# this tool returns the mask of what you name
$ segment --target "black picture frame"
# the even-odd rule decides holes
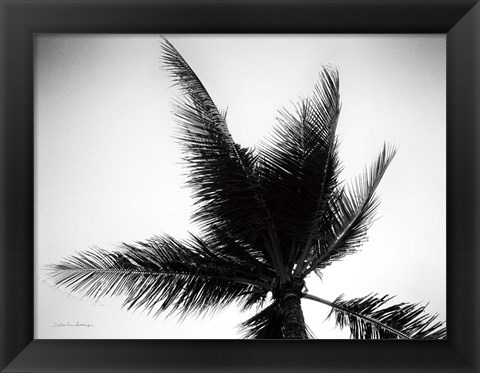
[[[350,0],[324,1],[254,1],[154,0],[88,1],[0,0],[1,50],[1,82],[0,267],[1,282],[0,337],[0,369],[4,372],[79,372],[134,371],[277,372],[480,372],[479,237],[480,67],[480,4],[475,0],[379,1]],[[431,33],[447,34],[447,286],[448,341],[361,341],[339,340],[274,341],[210,340],[33,340],[33,287],[34,226],[33,39],[35,33]]]

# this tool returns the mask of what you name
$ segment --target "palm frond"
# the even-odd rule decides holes
[[[231,261],[241,265],[250,267],[255,272],[259,274],[266,274],[272,278],[275,276],[275,272],[271,265],[266,261],[262,251],[257,247],[246,243],[242,240],[232,236],[227,231],[219,229],[216,225],[211,225],[208,231],[204,233],[204,239],[210,247],[214,248],[215,255],[226,256]]]
[[[297,265],[294,272],[298,275],[301,275],[315,257],[318,248],[324,240],[324,238],[329,236],[332,226],[336,222],[335,207],[340,195],[339,191],[341,183],[337,180],[341,169],[338,153],[338,143],[336,140],[329,151],[330,153],[321,193],[319,194],[317,204],[306,230],[305,235],[305,239],[300,249],[295,261]]]
[[[239,325],[241,331],[245,339],[283,339],[284,337],[282,325],[282,309],[278,301],[275,301],[249,319]],[[314,336],[308,325],[306,328],[308,338],[314,338]]]
[[[313,95],[297,104],[293,113],[285,109],[279,112],[278,123],[269,140],[264,142],[260,149],[259,166],[262,185],[267,206],[272,215],[275,225],[279,232],[284,256],[292,266],[305,245],[305,241],[317,216],[322,215],[325,207],[325,202],[337,184],[338,168],[338,159],[335,155],[335,132],[340,109],[339,84],[338,71],[328,66],[321,71],[319,80],[315,87]]]
[[[431,315],[425,312],[425,307],[418,304],[401,303],[387,306],[385,305],[394,297],[386,295],[380,298],[376,295],[370,295],[365,297],[348,300],[344,300],[343,297],[339,297],[333,302],[331,311],[329,317],[334,315],[336,324],[339,328],[349,327],[352,339],[446,339],[446,329],[443,322],[436,321],[438,315]]]
[[[249,292],[245,294],[245,298],[242,301],[240,310],[243,312],[248,310],[254,307],[257,307],[257,309],[263,307],[267,299],[268,293],[267,289],[261,288],[255,288],[254,290]]]
[[[233,236],[242,238],[245,242],[254,242],[264,225],[265,215],[257,199],[255,188],[252,184],[253,170],[256,159],[255,153],[250,149],[241,147],[235,144],[236,154],[232,154],[232,146],[225,138],[224,134],[215,127],[205,125],[201,114],[187,102],[182,105],[176,103],[174,110],[180,130],[177,138],[181,140],[181,145],[184,151],[183,157],[187,164],[189,172],[187,185],[191,188],[197,208],[193,216],[193,220],[203,231],[208,231],[212,224],[220,230],[224,231]]]
[[[162,39],[162,57],[165,67],[174,81],[180,88],[185,95],[189,98],[197,109],[210,121],[209,125],[224,126],[224,120],[204,86],[195,73],[173,45],[164,36]]]
[[[177,102],[173,109],[180,127],[178,137],[181,141],[189,171],[189,185],[193,190],[197,208],[194,219],[204,231],[212,225],[250,244],[255,243],[263,250],[266,257],[281,275],[285,272],[281,256],[277,248],[277,239],[270,215],[259,192],[259,183],[255,173],[256,155],[251,149],[244,148],[234,142],[226,124],[225,117],[219,111],[200,80],[183,58],[168,40],[164,39],[163,46],[163,60],[174,81],[179,85],[187,100]]]
[[[125,296],[124,307],[131,309],[145,309],[157,315],[171,307],[170,312],[179,312],[181,316],[188,314],[198,314],[219,309],[235,301],[241,303],[249,301],[251,293],[269,287],[270,277],[260,275],[250,266],[231,260],[228,255],[215,253],[203,240],[193,237],[189,241],[181,242],[166,236],[153,238],[133,245],[123,244],[123,250],[119,252],[112,252],[96,249],[78,254],[47,268],[49,277],[56,286],[66,288],[72,292],[96,299],[108,296]]]
[[[276,302],[274,302],[243,323],[239,326],[244,338],[249,339],[282,339],[283,337],[280,305]]]
[[[366,234],[373,221],[376,210],[379,204],[379,200],[375,192],[387,168],[395,155],[396,151],[392,146],[384,145],[383,149],[369,171],[366,170],[363,175],[359,176],[349,188],[338,193],[336,197],[331,200],[333,204],[330,208],[335,216],[331,222],[329,231],[325,232],[322,240],[317,241],[316,253],[309,268],[305,273],[307,274],[314,270],[321,270],[336,260],[342,259],[345,255],[354,253],[358,247],[362,245],[367,238]]]

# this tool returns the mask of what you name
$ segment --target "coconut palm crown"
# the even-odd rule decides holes
[[[301,298],[319,302],[331,308],[330,314],[339,328],[348,327],[354,339],[442,339],[446,337],[444,323],[424,311],[425,305],[404,303],[391,304],[392,297],[373,294],[349,300],[342,297],[329,301],[308,293],[304,279],[313,273],[320,275],[327,266],[355,252],[365,242],[367,230],[372,223],[379,201],[376,190],[396,151],[392,146],[385,145],[371,167],[348,185],[339,180],[340,166],[336,130],[340,112],[339,79],[337,70],[330,66],[323,67],[312,94],[298,103],[293,111],[282,109],[279,113],[278,122],[270,138],[254,149],[243,147],[233,140],[226,123],[226,114],[219,111],[196,74],[168,40],[162,39],[163,61],[175,84],[179,86],[184,98],[174,103],[173,110],[178,126],[177,134],[188,170],[188,185],[192,189],[196,209],[192,218],[201,232],[181,241],[165,234],[132,244],[123,243],[118,251],[90,249],[48,267],[48,277],[56,286],[96,299],[107,296],[123,296],[125,309],[147,309],[155,315],[165,311],[182,317],[215,311],[233,303],[245,310],[257,305],[258,313],[240,325],[244,338],[278,338],[303,339],[311,337],[302,312]]]

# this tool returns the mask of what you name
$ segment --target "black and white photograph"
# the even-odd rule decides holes
[[[107,34],[39,34],[34,38],[34,225],[34,339],[446,339],[446,36],[442,34],[319,34],[312,35],[222,34],[111,35]]]

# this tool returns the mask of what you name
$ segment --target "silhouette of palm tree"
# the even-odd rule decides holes
[[[313,272],[320,275],[325,267],[353,253],[364,242],[379,202],[375,190],[397,150],[386,144],[371,167],[347,186],[339,180],[340,167],[336,129],[340,112],[339,81],[338,72],[330,66],[323,67],[312,95],[297,104],[294,111],[281,110],[273,135],[256,149],[242,147],[233,140],[226,123],[226,114],[218,110],[200,80],[171,43],[163,38],[163,60],[169,73],[184,95],[184,99],[174,102],[174,112],[179,127],[178,136],[189,171],[189,184],[196,204],[193,221],[199,225],[201,233],[181,241],[167,235],[159,236],[133,244],[124,243],[119,251],[114,252],[98,249],[86,251],[48,267],[48,274],[54,285],[95,298],[124,295],[124,306],[128,309],[144,308],[156,315],[167,310],[183,317],[216,310],[235,302],[244,310],[256,305],[262,309],[254,316],[240,325],[246,338],[283,338],[304,339],[312,336],[305,322],[301,306],[302,297],[330,306],[337,326],[350,328],[351,337],[357,339],[397,338],[402,339],[441,339],[447,337],[444,323],[424,311],[424,306],[408,303],[390,304],[392,297],[373,294],[349,300],[342,297],[329,301],[310,294],[305,287],[305,278]]]

